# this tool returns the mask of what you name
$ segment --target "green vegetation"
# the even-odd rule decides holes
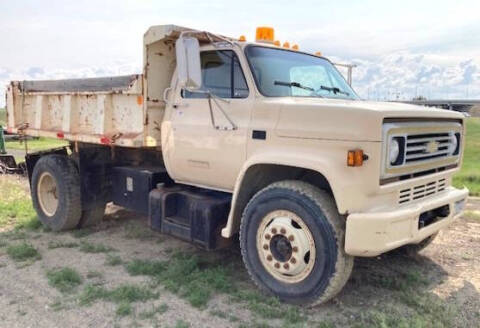
[[[19,262],[30,260],[34,260],[42,258],[41,257],[38,251],[30,244],[23,242],[24,243],[8,246],[7,249],[7,253],[12,260]]]
[[[79,244],[74,242],[55,241],[49,241],[48,246],[49,249],[64,248],[74,248],[79,246]]]
[[[217,293],[230,294],[232,301],[245,304],[248,309],[259,317],[270,319],[279,319],[284,321],[285,325],[291,325],[300,323],[306,320],[302,310],[297,307],[284,304],[275,298],[262,295],[259,291],[242,287],[234,278],[234,271],[232,267],[210,262],[194,254],[174,253],[168,261],[135,260],[126,264],[127,271],[132,275],[144,275],[152,277],[154,283],[160,283],[168,290],[186,299],[194,307],[204,308],[213,295]],[[236,321],[236,317],[228,318],[232,321]]]
[[[79,249],[81,252],[88,253],[106,253],[114,250],[114,249],[108,246],[101,244],[97,244],[86,242],[82,242]]]
[[[40,138],[26,141],[28,150],[35,150],[35,151],[67,146],[68,142],[61,140],[41,137]],[[25,146],[24,142],[21,142],[17,140],[6,141],[6,146],[8,152],[8,149],[20,150],[24,150]]]
[[[151,230],[147,227],[140,224],[136,222],[128,222],[125,226],[125,232],[124,237],[128,239],[133,239],[146,240],[156,238],[160,237],[159,236],[159,235]]]
[[[152,292],[151,289],[144,286],[126,284],[110,290],[100,286],[90,285],[86,286],[79,299],[81,305],[89,305],[98,300],[110,301],[117,304],[116,314],[120,316],[130,315],[133,311],[131,304],[135,302],[144,302],[148,300],[158,298],[158,293]]]
[[[102,273],[98,271],[88,271],[86,277],[89,279],[99,278],[103,278],[103,273]]]
[[[467,132],[464,155],[463,164],[461,170],[453,177],[453,185],[460,188],[465,186],[470,190],[470,194],[474,196],[480,196],[480,171],[479,167],[480,159],[480,118],[468,118],[466,121],[466,126]]]
[[[157,314],[161,314],[160,315],[168,311],[168,307],[169,308],[167,304],[161,304],[161,305],[154,307],[156,306],[152,306],[152,308],[153,309],[142,312],[139,314],[139,318],[144,319],[149,319],[154,318]]]
[[[116,255],[107,254],[106,260],[105,261],[105,265],[111,266],[115,266],[123,264],[123,262],[120,256]]]
[[[480,211],[465,211],[463,215],[463,217],[474,220],[479,220],[480,222]]]
[[[82,283],[82,278],[79,273],[75,270],[71,268],[66,267],[64,268],[58,268],[47,272],[47,276],[49,284],[63,293],[71,292],[73,290]]]
[[[15,179],[0,179],[0,188],[2,196],[0,202],[0,228],[6,228],[11,227],[18,230],[24,228],[30,230],[37,230],[41,225],[32,206],[29,193],[21,187],[19,183],[15,183]]]
[[[155,281],[164,285],[166,289],[179,295],[185,298],[195,307],[204,307],[215,291],[223,292],[227,292],[230,288],[229,270],[225,266],[202,263],[200,258],[196,256],[187,254],[178,253],[173,255],[169,263],[165,262],[141,260],[135,260],[126,265],[127,271],[132,275],[145,275],[152,276]]]
[[[175,328],[186,328],[190,327],[190,324],[189,323],[182,320],[177,320],[175,326]]]
[[[4,129],[6,126],[6,108],[0,108],[0,124]]]

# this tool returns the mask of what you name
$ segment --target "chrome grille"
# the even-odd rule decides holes
[[[400,190],[399,195],[398,203],[401,204],[407,203],[416,200],[424,198],[435,194],[442,191],[446,189],[446,180],[447,179],[443,178],[438,180],[432,181],[424,184],[418,185],[413,187]]]
[[[405,163],[413,163],[436,158],[447,157],[452,151],[454,134],[448,132],[444,133],[436,133],[424,134],[408,135],[406,140],[405,155]]]

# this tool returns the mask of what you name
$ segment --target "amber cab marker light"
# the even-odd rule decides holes
[[[274,29],[270,27],[257,27],[256,32],[256,42],[260,42],[273,43],[274,41]]]
[[[314,55],[321,57],[322,56],[322,52],[318,51],[314,53],[316,54]]]
[[[296,44],[295,43],[292,47],[293,50],[299,50],[299,46]]]
[[[274,41],[274,45],[278,47],[280,47],[281,44],[279,40],[275,40],[277,41]]]
[[[290,46],[289,42],[284,42],[283,45],[284,48],[290,48]]]
[[[368,156],[364,154],[363,150],[359,149],[355,149],[357,150],[352,150],[348,151],[347,160],[347,165],[353,167],[355,167],[362,166],[364,161],[368,160]]]
[[[239,38],[240,43],[241,42],[245,42],[246,40],[246,39],[245,35],[241,35]]]

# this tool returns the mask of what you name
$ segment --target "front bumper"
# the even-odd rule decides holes
[[[449,186],[445,191],[427,199],[423,199],[417,203],[406,206],[402,206],[388,212],[358,213],[353,213],[347,216],[345,243],[345,253],[355,256],[372,257],[407,244],[415,244],[419,242],[443,228],[451,224],[462,212],[462,208],[468,196],[468,190],[464,189],[460,190]],[[419,219],[421,214],[441,207],[446,205],[450,208],[448,216],[442,218],[422,228],[419,228]]]

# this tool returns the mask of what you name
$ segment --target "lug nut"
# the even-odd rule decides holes
[[[281,234],[286,234],[286,229],[285,228],[281,228],[280,231]]]
[[[277,229],[276,228],[272,228],[271,230],[272,234],[277,234]]]
[[[272,261],[272,259],[273,259],[271,255],[268,255],[267,258],[268,261]]]
[[[294,236],[292,235],[291,234],[288,238],[289,241],[294,241]]]
[[[266,244],[264,244],[263,247],[264,250],[268,250],[269,246]]]
[[[267,233],[265,236],[265,239],[269,240],[271,237],[271,235]]]
[[[296,246],[295,245],[292,249],[293,252],[298,252],[298,247]]]
[[[294,264],[296,263],[296,260],[293,256],[290,260],[291,263]]]
[[[276,263],[275,263],[274,267],[275,265],[275,268],[279,269],[280,268],[280,264],[278,262]]]
[[[288,270],[289,269],[289,265],[290,264],[286,263],[283,265],[284,269]]]

